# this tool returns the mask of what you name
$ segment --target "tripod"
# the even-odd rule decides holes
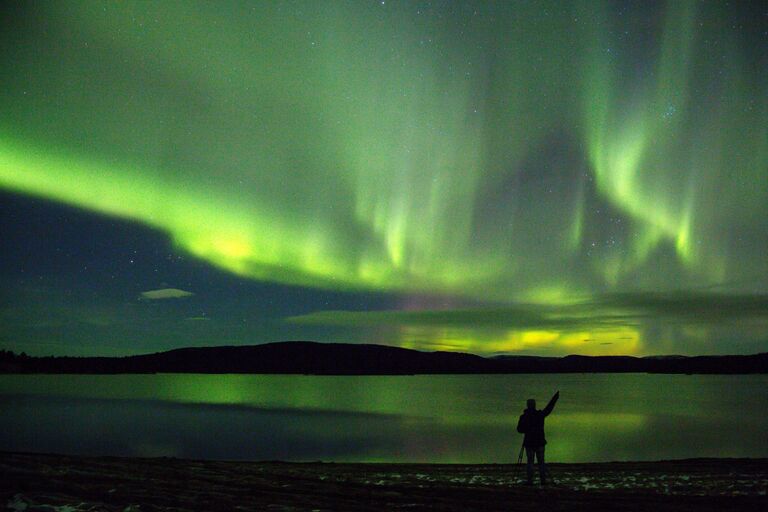
[[[523,455],[524,451],[524,444],[522,444],[520,449],[516,467],[515,474],[515,481],[517,482],[522,464]]]

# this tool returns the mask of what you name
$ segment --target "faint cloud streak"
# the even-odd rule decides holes
[[[139,297],[143,299],[154,300],[170,299],[188,297],[194,295],[194,293],[174,288],[165,288],[163,289],[153,290],[142,292]]]

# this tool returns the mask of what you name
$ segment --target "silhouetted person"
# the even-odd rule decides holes
[[[541,484],[546,484],[546,469],[544,456],[546,441],[544,433],[544,423],[545,419],[552,411],[559,397],[559,391],[557,391],[543,410],[537,410],[535,399],[527,399],[527,408],[520,417],[517,428],[518,432],[525,434],[523,444],[525,448],[527,459],[527,484],[533,484],[534,455],[538,461],[540,478]]]

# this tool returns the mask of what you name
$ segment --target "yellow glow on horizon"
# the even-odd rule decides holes
[[[444,350],[479,354],[510,353],[509,354],[534,352],[538,354],[557,355],[641,355],[643,348],[640,331],[632,327],[620,326],[613,328],[598,328],[573,331],[543,330],[539,329],[523,330],[512,330],[501,332],[474,332],[468,329],[406,326],[401,329],[400,347],[421,350]]]

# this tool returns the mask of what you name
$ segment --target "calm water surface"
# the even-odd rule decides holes
[[[768,457],[768,376],[705,376],[616,374],[322,377],[318,376],[161,374],[157,375],[0,375],[0,450],[143,456],[168,456],[221,459],[497,463],[516,461],[522,438],[515,426],[528,397],[537,398],[540,409],[558,388],[562,398],[546,423],[548,460],[566,462],[624,460],[648,460],[695,457]]]

